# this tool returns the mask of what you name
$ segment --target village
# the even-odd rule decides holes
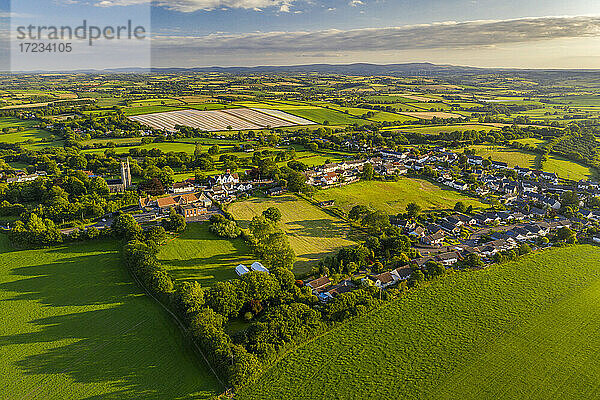
[[[440,185],[495,204],[491,209],[468,213],[454,212],[434,222],[426,223],[390,216],[390,222],[401,228],[403,233],[410,237],[419,257],[412,259],[408,265],[396,269],[375,274],[363,270],[363,282],[383,289],[409,279],[414,268],[423,268],[430,260],[450,269],[470,254],[477,254],[485,264],[493,263],[497,254],[517,249],[525,243],[533,249],[542,249],[551,245],[546,237],[562,228],[572,229],[576,232],[586,225],[587,220],[600,222],[600,211],[583,209],[587,197],[600,195],[600,184],[592,181],[571,182],[559,179],[556,174],[518,167],[510,168],[507,164],[472,155],[465,156],[442,148],[435,148],[425,154],[379,150],[376,157],[325,164],[305,171],[306,184],[322,189],[352,184],[362,179],[366,165],[372,166],[373,173],[385,180],[404,175],[425,177]],[[224,206],[239,199],[247,198],[258,191],[267,196],[275,196],[285,193],[286,189],[273,180],[251,181],[241,180],[239,174],[228,172],[209,177],[203,182],[196,182],[193,178],[174,183],[166,196],[140,196],[138,211],[132,215],[140,224],[153,224],[168,216],[172,209],[185,217],[186,222],[208,221],[212,215],[221,213]],[[339,294],[353,290],[358,286],[348,279],[335,283],[325,276],[306,280],[305,283],[321,301],[327,302]],[[575,202],[579,212],[561,216],[561,196],[569,192],[578,193]],[[127,161],[122,161],[122,178],[108,183],[116,191],[123,191],[132,184]],[[240,264],[235,269],[238,276],[256,270],[269,271],[256,261],[250,268]],[[466,168],[452,168],[460,163],[460,157],[466,157]],[[334,201],[324,201],[318,205],[325,208],[334,206]],[[600,237],[593,237],[594,241],[600,242]],[[20,179],[30,179],[29,175]]]

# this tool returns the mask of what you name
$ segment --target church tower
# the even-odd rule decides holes
[[[123,185],[125,189],[129,188],[131,185],[131,175],[130,170],[129,159],[127,158],[126,162],[121,161],[121,178]]]

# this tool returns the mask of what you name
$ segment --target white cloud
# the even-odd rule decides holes
[[[95,0],[95,5],[102,7],[125,6],[144,4],[151,4],[174,11],[189,13],[201,10],[210,11],[220,9],[248,9],[260,11],[265,8],[276,7],[282,12],[289,12],[291,7],[296,0]]]
[[[600,36],[600,17],[543,17],[506,20],[458,22],[447,22],[397,27],[347,30],[328,30],[312,32],[279,32],[232,34],[214,34],[200,37],[178,36],[161,36],[153,38],[155,48],[180,46],[182,51],[276,52],[282,53],[346,51],[371,51],[450,48],[464,48],[509,43],[520,43],[561,38],[570,38]]]
[[[349,3],[349,4],[351,7],[355,7],[359,6],[364,5],[364,2],[360,0],[351,0]]]

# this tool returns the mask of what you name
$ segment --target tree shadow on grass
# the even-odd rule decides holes
[[[348,224],[342,221],[336,221],[329,219],[317,219],[315,220],[309,220],[295,221],[286,225],[286,230],[290,233],[308,237],[323,238],[337,238],[346,239],[350,231]]]
[[[204,285],[209,286],[217,282],[232,279],[236,277],[234,270],[241,261],[245,262],[251,259],[252,255],[240,255],[236,253],[220,254],[205,258],[192,258],[184,260],[178,259],[162,259],[161,261],[173,276],[176,280],[185,280],[190,281],[197,280]]]
[[[21,315],[14,318],[26,320],[22,325],[21,333],[0,336],[0,354],[18,346],[19,354],[9,354],[14,359],[10,368],[18,369],[22,379],[6,383],[2,390],[21,399],[46,398],[62,393],[67,397],[94,399],[207,399],[220,391],[218,383],[192,351],[169,317],[134,285],[114,253],[108,253],[59,258],[53,262],[38,264],[39,258],[27,259],[32,253],[26,253],[20,264],[34,263],[11,269],[10,276],[22,278],[0,284],[0,291],[6,294],[0,308],[10,307],[10,302],[26,301],[39,303],[39,309],[31,312],[36,318],[28,320]],[[58,248],[49,252],[68,252]]]

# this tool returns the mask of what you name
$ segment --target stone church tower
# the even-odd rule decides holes
[[[122,183],[125,189],[129,188],[131,185],[131,174],[130,169],[129,160],[128,158],[125,162],[121,161],[121,177]]]

